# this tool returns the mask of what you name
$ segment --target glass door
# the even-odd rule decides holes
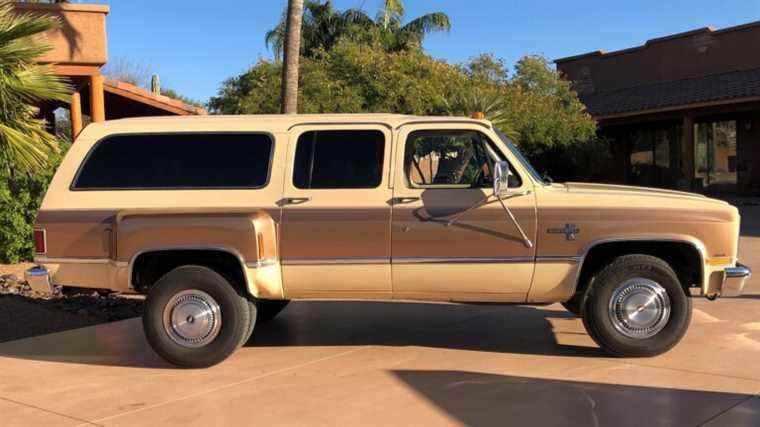
[[[737,129],[736,120],[700,123],[696,124],[695,135],[695,178],[700,181],[704,190],[710,193],[735,193],[737,186]]]

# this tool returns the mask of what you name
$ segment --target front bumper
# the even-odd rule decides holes
[[[45,293],[50,294],[55,293],[55,287],[53,284],[50,272],[43,266],[36,266],[25,271],[25,279],[32,289],[34,291],[40,293]]]
[[[721,297],[735,297],[741,295],[746,284],[752,272],[750,268],[738,262],[735,267],[729,267],[724,269],[724,274],[723,283],[721,289]]]

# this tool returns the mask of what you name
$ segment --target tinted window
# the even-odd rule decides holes
[[[477,131],[419,131],[411,133],[407,140],[405,158],[405,169],[410,183],[417,186],[441,186],[473,188],[485,188],[493,186],[493,164],[501,159],[485,137]],[[519,177],[515,176],[511,186],[520,186]]]
[[[268,136],[260,134],[183,134],[125,135],[108,137],[97,144],[85,161],[75,182],[74,189],[110,189],[249,188],[261,187],[267,183],[273,144]]]
[[[306,132],[299,137],[297,144],[294,169],[294,186],[303,189],[377,188],[380,184],[382,175],[385,139],[382,132],[376,131],[321,131],[317,132]]]

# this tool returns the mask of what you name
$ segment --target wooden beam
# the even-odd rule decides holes
[[[71,96],[70,110],[71,128],[71,136],[73,142],[79,134],[83,128],[82,106],[81,99],[81,94],[78,92],[74,92]]]
[[[57,75],[66,76],[91,76],[100,74],[100,66],[92,65],[82,65],[60,64],[56,64],[54,67],[54,71]]]
[[[105,121],[105,107],[104,84],[104,77],[99,74],[90,77],[90,109],[92,121],[97,123]]]

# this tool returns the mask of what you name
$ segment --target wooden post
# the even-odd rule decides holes
[[[90,101],[91,117],[93,122],[101,122],[105,121],[105,112],[104,89],[104,77],[99,74],[91,76],[90,81]]]
[[[74,91],[71,96],[70,110],[71,128],[71,138],[73,142],[79,134],[83,128],[83,121],[82,112],[81,95],[79,91]]]
[[[681,164],[681,170],[689,188],[695,177],[695,148],[694,117],[688,114],[683,117],[681,144],[681,155],[682,159]]]

